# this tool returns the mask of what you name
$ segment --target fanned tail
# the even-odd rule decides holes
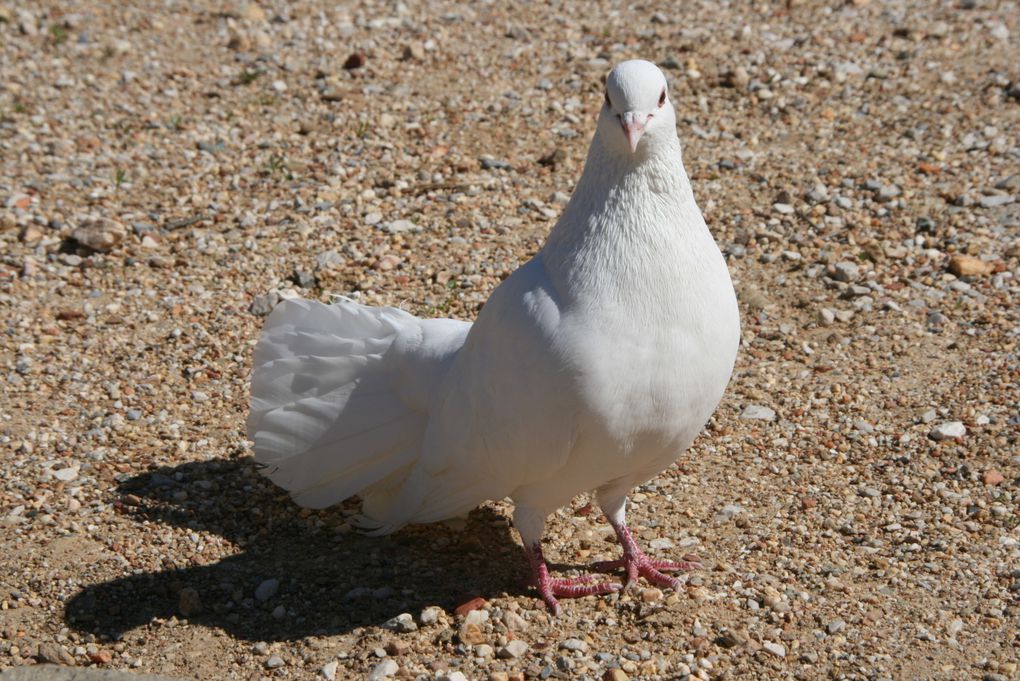
[[[329,305],[307,300],[287,300],[278,305],[269,318],[254,354],[251,387],[251,409],[247,424],[248,435],[254,442],[255,458],[272,481],[291,492],[298,505],[321,509],[359,493],[371,499],[373,492],[385,498],[417,458],[428,415],[409,407],[398,394],[392,367],[383,358],[397,339],[421,334],[421,320],[396,308],[370,308],[345,300]]]

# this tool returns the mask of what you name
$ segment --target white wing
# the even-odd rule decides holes
[[[462,514],[486,500],[503,498],[522,485],[545,478],[564,465],[570,453],[574,434],[576,410],[572,378],[565,369],[565,360],[552,354],[553,340],[559,328],[560,307],[539,255],[509,277],[493,294],[477,319],[436,393],[420,457],[403,486],[398,500],[373,518],[381,524],[393,526],[409,522],[428,522]]]

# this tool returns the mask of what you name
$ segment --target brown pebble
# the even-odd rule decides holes
[[[994,265],[972,256],[960,254],[951,257],[949,263],[948,268],[951,273],[957,276],[976,276],[988,274],[994,271]]]
[[[1004,478],[1003,474],[993,468],[984,473],[982,478],[985,485],[997,485],[1003,482]]]
[[[715,643],[721,647],[729,649],[744,645],[747,641],[747,637],[739,632],[732,631],[725,632],[715,639]]]
[[[486,642],[486,637],[478,625],[472,623],[464,625],[459,632],[459,637],[461,642],[470,645],[477,645]]]
[[[101,650],[90,654],[88,656],[91,661],[96,664],[109,664],[112,660],[112,653],[107,650]]]
[[[34,244],[43,238],[45,234],[39,227],[33,224],[30,224],[23,229],[20,235],[20,239],[25,243]]]
[[[113,249],[123,241],[127,234],[125,227],[117,221],[105,218],[86,221],[71,233],[71,238],[80,245],[94,251],[107,252]]]
[[[663,592],[659,589],[654,587],[651,587],[642,589],[641,596],[642,601],[647,602],[655,602],[661,600],[663,596]]]
[[[388,271],[397,267],[403,261],[400,257],[392,254],[388,254],[381,257],[374,265],[374,269],[381,271]]]
[[[558,147],[553,150],[540,158],[539,158],[538,163],[543,166],[555,167],[562,163],[566,160],[566,152],[561,148]]]
[[[410,43],[412,44],[405,45],[402,51],[401,59],[405,61],[414,60],[420,61],[425,59],[426,54],[424,46],[420,43]]]
[[[348,56],[343,65],[343,68],[347,70],[352,70],[364,67],[367,61],[367,58],[365,54],[361,52],[356,52]]]
[[[456,616],[463,616],[472,611],[481,608],[486,604],[486,600],[482,597],[476,597],[457,607],[454,612]]]
[[[190,587],[182,588],[179,594],[178,609],[181,614],[186,617],[190,617],[202,611],[202,604],[200,596],[197,590]]]
[[[410,647],[408,643],[399,639],[394,639],[387,643],[384,648],[388,655],[393,656],[400,656],[406,654]]]
[[[628,681],[629,677],[622,669],[615,668],[613,669],[606,670],[602,677],[602,681]]]

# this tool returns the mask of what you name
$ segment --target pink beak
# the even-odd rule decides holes
[[[649,117],[648,115],[633,111],[628,111],[621,116],[621,124],[627,138],[632,153],[636,152],[638,143],[644,132],[646,123]]]

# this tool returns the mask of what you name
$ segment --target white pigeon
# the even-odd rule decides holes
[[[542,249],[495,290],[474,323],[445,319],[420,319],[400,309],[367,307],[345,300],[329,305],[306,300],[285,300],[270,315],[254,355],[248,432],[264,473],[304,507],[323,508],[360,494],[363,521],[377,533],[463,515],[486,500],[513,498],[514,516],[539,594],[554,613],[560,611],[556,598],[608,593],[621,587],[602,578],[553,579],[540,550],[546,517],[581,493],[593,490],[623,549],[623,559],[595,566],[600,569],[625,568],[628,584],[640,575],[656,584],[675,588],[680,582],[662,571],[693,569],[698,563],[650,560],[636,544],[625,523],[626,494],[671,465],[692,442],[719,403],[731,374],[739,341],[739,311],[727,268],[696,204],[682,161],[674,111],[663,72],[646,60],[620,62],[608,75],[603,105],[582,176],[566,208]]]

